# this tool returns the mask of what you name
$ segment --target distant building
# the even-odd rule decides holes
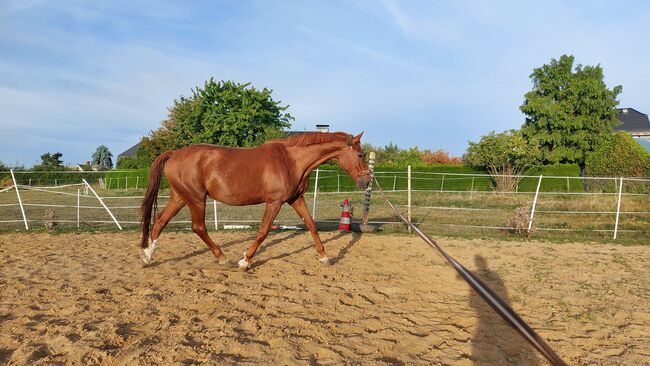
[[[321,132],[325,132],[325,133],[329,132],[329,124],[316,124],[316,131]]]
[[[103,166],[98,165],[94,165],[89,161],[84,162],[86,163],[80,164],[79,164],[73,167],[73,170],[78,171],[100,171],[107,170],[102,167]]]
[[[125,151],[121,153],[117,156],[117,161],[124,157],[135,157],[139,148],[140,142],[138,142],[138,143],[131,147]]]
[[[650,122],[647,114],[642,113],[632,108],[620,108],[618,111],[617,117],[623,124],[614,128],[615,131],[625,131],[630,133],[637,141],[641,145],[648,151],[650,152]]]

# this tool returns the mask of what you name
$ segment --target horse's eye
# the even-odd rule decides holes
[[[365,155],[361,152],[360,152],[356,154],[358,155],[357,156],[360,158],[361,158]]]

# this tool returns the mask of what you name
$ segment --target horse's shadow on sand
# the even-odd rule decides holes
[[[323,240],[323,244],[336,240],[346,235],[351,235],[352,238],[348,244],[340,250],[338,254],[334,257],[330,257],[330,263],[334,265],[344,258],[351,249],[360,239],[361,235],[356,233],[345,233],[341,232],[331,237]],[[262,243],[255,256],[258,257],[269,248],[295,237],[302,235],[305,231],[296,231],[286,235],[281,236],[281,232],[270,234],[272,240]],[[156,267],[167,264],[172,264],[184,261],[197,256],[209,253],[209,249],[206,247],[191,252],[181,256],[152,263],[149,267]],[[259,266],[264,264],[269,261],[274,260],[281,259],[304,251],[314,247],[312,242],[310,244],[296,250],[280,254],[276,256],[255,261],[255,266]],[[223,249],[239,244],[247,242],[251,242],[256,238],[256,234],[246,237],[229,241],[220,246]]]

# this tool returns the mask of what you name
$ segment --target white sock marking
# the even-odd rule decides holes
[[[240,268],[248,268],[250,266],[250,262],[245,259],[247,258],[244,257],[238,261],[238,264]]]

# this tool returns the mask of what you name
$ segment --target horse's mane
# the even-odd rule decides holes
[[[339,140],[348,142],[350,135],[343,132],[328,133],[320,132],[307,132],[294,135],[293,135],[281,140],[275,140],[278,141],[282,141],[288,146],[310,146],[308,145],[327,143],[334,142]]]

